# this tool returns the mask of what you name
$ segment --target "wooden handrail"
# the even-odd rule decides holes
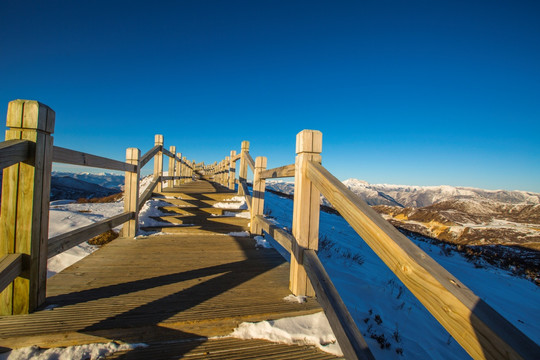
[[[9,254],[0,259],[0,292],[5,288],[16,278],[22,274],[23,254]]]
[[[252,171],[253,173],[255,170],[255,163],[253,159],[249,153],[250,152],[245,152],[246,160],[247,158],[247,163],[250,168]]]
[[[6,141],[0,142],[0,170],[21,162],[28,160],[31,156],[31,152],[32,152],[35,145],[34,143],[26,140],[8,140]]]
[[[155,155],[157,153],[162,149],[162,146],[158,145],[156,145],[141,157],[139,166],[140,166],[141,170]]]
[[[162,150],[163,154],[171,158],[175,159],[176,157],[176,155],[170,151],[163,147]]]
[[[249,192],[247,184],[245,181],[241,181],[240,184],[244,192],[244,197],[245,195],[247,206],[248,204],[248,208],[251,212],[252,202],[252,198],[249,194]]]
[[[232,161],[236,162],[237,161],[241,159],[241,154],[239,154],[235,156]]]
[[[157,178],[152,181],[152,182],[145,190],[140,196],[138,202],[138,208],[140,209],[144,204],[151,196],[158,183],[161,181],[161,178]]]
[[[407,287],[473,358],[535,358],[540,352],[540,348],[531,340],[464,285],[372,209],[322,166],[314,162],[308,162],[305,167],[307,176],[335,208]]]
[[[261,215],[258,215],[254,217],[254,221],[258,222],[260,227],[267,233],[277,242],[289,253],[291,252],[291,245],[294,240],[291,234],[290,234],[276,226],[266,219]]]
[[[135,172],[137,171],[137,167],[131,164],[111,159],[90,154],[56,146],[53,147],[53,162],[64,163],[73,165],[77,165],[100,168],[112,170]]]
[[[295,175],[295,164],[289,164],[291,165],[287,165],[266,170],[261,172],[261,178],[265,179],[274,178],[294,177]]]
[[[48,259],[81,243],[105,232],[134,218],[135,214],[136,213],[131,212],[127,213],[123,213],[104,220],[54,237],[48,240]]]
[[[318,301],[323,308],[328,320],[346,359],[358,359],[375,360],[367,344],[347,309],[340,296],[314,250],[308,249],[303,250],[303,263],[309,278],[315,290]]]

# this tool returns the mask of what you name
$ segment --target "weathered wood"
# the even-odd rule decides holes
[[[164,151],[163,144],[164,142],[163,135],[156,134],[155,137],[155,146],[160,146],[160,150],[154,157],[154,174],[153,172],[154,179],[160,179],[163,174],[163,149]],[[158,192],[162,191],[162,185],[161,181],[158,181],[156,189]]]
[[[244,195],[245,196],[247,205],[249,210],[251,211],[252,207],[252,198],[249,194],[249,190],[246,181],[241,181],[239,184],[239,188],[241,188]]]
[[[158,152],[163,148],[159,145],[155,145],[155,146],[142,156],[140,160],[140,168],[142,169]]]
[[[483,301],[455,277],[447,271],[379,215],[323,167],[316,162],[309,162],[306,167],[306,174],[326,198],[405,285],[473,358],[486,359],[532,359],[540,356],[540,349],[537,345]]]
[[[90,154],[69,149],[56,146],[54,146],[53,157],[53,162],[84,166],[105,169],[123,171],[129,171],[134,172],[136,170],[132,164],[128,164],[123,162],[111,159]]]
[[[315,296],[314,290],[310,283],[302,263],[302,253],[304,249],[318,250],[319,215],[320,209],[320,193],[307,176],[305,171],[306,165],[309,161],[321,162],[322,140],[322,132],[311,130],[304,130],[297,134],[296,144],[295,178],[292,232],[296,241],[292,243],[290,288],[294,295],[300,295]]]
[[[53,110],[37,101],[17,100],[10,102],[8,106],[7,123],[6,140],[26,140],[34,143],[34,154],[31,161],[21,162],[4,169],[3,177],[0,225],[0,257],[14,253],[26,254],[29,260],[27,276],[16,278],[0,295],[0,315],[24,314],[32,311],[45,301],[47,266],[47,247],[51,169],[52,165],[53,139],[51,135],[54,129],[55,115]]]
[[[286,165],[284,166],[266,170],[261,173],[261,178],[265,179],[274,178],[294,177],[295,175],[295,164],[289,164],[291,165]]]
[[[173,186],[180,186],[181,182],[181,174],[183,165],[182,162],[182,155],[181,153],[177,153],[176,156],[178,161],[177,162],[175,170],[175,175],[174,173],[175,178],[173,184]]]
[[[247,156],[246,156],[249,150],[249,141],[243,141],[241,145],[240,161],[239,172],[239,178],[238,180],[240,185],[244,180],[244,183],[247,179]],[[239,186],[238,190],[238,194],[241,195],[245,195],[243,187]]]
[[[123,213],[101,221],[54,237],[49,239],[49,244],[48,259],[94,237],[112,229],[130,220],[134,219],[136,214],[132,212],[125,212]]]
[[[235,189],[236,169],[236,163],[234,159],[236,158],[236,152],[235,150],[231,150],[230,155],[229,172],[228,185],[229,189],[233,190]]]
[[[360,359],[373,360],[375,359],[362,335],[356,325],[353,319],[314,250],[306,248],[303,252],[303,263],[309,278],[315,290],[319,304],[323,307],[325,313],[346,359]]]
[[[154,190],[160,182],[162,180],[159,178],[154,178],[154,179],[151,184],[147,187],[143,193],[139,198],[138,203],[138,209],[140,210],[142,207],[151,196]]]
[[[170,153],[173,156],[169,156],[168,169],[168,176],[174,177],[175,169],[176,157],[175,155],[176,151],[176,147],[174,146],[170,146]],[[169,179],[166,186],[171,187],[173,187],[173,180]]]
[[[249,153],[248,151],[246,154],[246,160],[248,165],[252,171],[253,173],[255,170],[255,163],[253,159]]]
[[[164,146],[162,150],[163,154],[163,155],[168,156],[170,158],[175,158],[175,153],[169,150],[167,150]]]
[[[134,172],[126,172],[125,175],[124,202],[124,211],[127,213],[135,213],[134,218],[125,223],[122,229],[121,233],[123,237],[135,237],[137,232],[138,224],[138,213],[139,211],[138,202],[140,179],[139,164],[140,150],[136,148],[128,148],[126,151],[126,162],[134,165],[138,171]]]
[[[253,234],[262,234],[262,230],[258,223],[259,222],[254,221],[254,217],[258,215],[263,215],[264,209],[265,181],[265,180],[261,178],[261,172],[265,170],[267,165],[267,157],[257,157],[255,161],[255,167],[254,174],[252,198],[251,221],[250,232]]]
[[[241,159],[241,154],[239,154],[235,156],[233,160],[235,162],[236,162]]]
[[[0,143],[0,170],[8,167],[18,163],[19,162],[30,160],[33,155],[31,151],[34,151],[34,143],[30,141],[24,140],[9,140]]]
[[[0,291],[4,290],[7,286],[11,284],[17,277],[21,275],[22,271],[23,261],[22,262],[23,254],[8,254],[3,257],[0,261]]]
[[[261,215],[258,215],[254,217],[254,221],[258,222],[259,226],[267,233],[287,251],[290,253],[291,251],[291,244],[294,240],[293,236],[282,229],[276,226],[266,219]]]

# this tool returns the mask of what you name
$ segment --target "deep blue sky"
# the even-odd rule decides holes
[[[250,140],[253,156],[267,155],[270,167],[293,163],[295,134],[306,127],[323,131],[323,164],[340,179],[354,177],[374,183],[393,183],[417,185],[452,185],[540,191],[540,1],[457,1],[296,1],[292,0],[274,1],[38,1],[32,5],[27,1],[4,0],[0,4],[0,107],[5,115],[8,101],[19,98],[39,100],[56,110],[55,145],[122,160],[127,147],[138,147],[144,152],[152,146],[154,133],[164,134],[166,146],[175,145],[192,160],[212,162],[226,156],[231,149],[239,150],[241,140]]]

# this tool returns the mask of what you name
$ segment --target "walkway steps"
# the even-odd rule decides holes
[[[225,336],[243,321],[257,321],[309,314],[322,311],[314,299],[302,304],[287,302],[282,299],[290,294],[288,288],[289,264],[273,249],[256,248],[253,238],[226,235],[232,231],[246,231],[249,219],[236,217],[214,217],[203,211],[196,214],[167,216],[161,218],[171,224],[190,220],[195,226],[163,227],[152,230],[175,233],[170,234],[117,239],[48,280],[47,300],[42,310],[29,315],[0,317],[0,350],[33,345],[44,347],[55,347],[106,341],[141,342],[149,344],[148,348],[117,354],[111,358],[142,359],[186,358],[190,359],[277,358],[329,359],[334,357],[309,347],[279,345],[260,340],[208,339],[217,336]],[[167,202],[165,197],[190,198],[195,202],[223,201],[234,196],[230,191],[205,181],[198,181],[175,189],[166,189],[156,197]]]

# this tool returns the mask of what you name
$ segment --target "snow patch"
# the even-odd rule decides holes
[[[241,237],[249,237],[250,235],[251,234],[247,231],[242,231],[240,232],[230,232],[226,235],[232,236]]]
[[[268,248],[272,248],[272,247],[268,241],[262,236],[255,236],[254,239],[256,242],[256,247]]]
[[[114,342],[110,342],[108,343],[100,343],[72,346],[61,348],[42,349],[37,346],[26,347],[10,351],[6,353],[0,354],[0,360],[21,360],[25,359],[46,360],[61,360],[84,359],[101,359],[119,351],[126,351],[149,346],[143,343],[131,344],[121,344]]]
[[[307,297],[305,296],[300,296],[302,295],[296,296],[292,294],[291,294],[283,298],[284,301],[296,303],[304,303],[307,301]]]
[[[262,339],[285,344],[312,345],[328,353],[338,356],[344,356],[332,331],[329,323],[323,312],[314,314],[269,321],[264,321],[256,323],[241,323],[230,335],[233,337],[241,339]]]
[[[235,197],[225,200],[227,202],[219,202],[213,205],[214,208],[231,209],[248,209],[246,201],[244,196],[235,196]]]

